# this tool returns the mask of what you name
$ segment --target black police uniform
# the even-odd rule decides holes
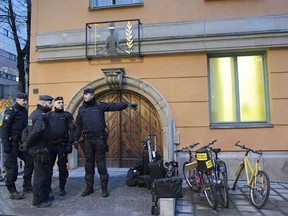
[[[51,126],[52,134],[52,140],[49,145],[50,161],[49,159],[50,167],[50,175],[49,184],[51,188],[51,184],[53,173],[53,167],[55,163],[57,156],[58,158],[57,163],[59,170],[59,185],[60,191],[59,195],[63,196],[66,194],[65,190],[65,186],[67,178],[68,178],[69,174],[67,167],[67,161],[68,163],[67,155],[71,153],[72,151],[73,136],[74,128],[73,116],[69,112],[55,108],[54,111],[49,113],[48,118]]]
[[[81,195],[85,196],[94,192],[93,186],[94,182],[95,166],[95,158],[101,183],[102,193],[104,197],[108,196],[108,191],[107,191],[109,175],[107,172],[106,163],[106,158],[105,153],[108,152],[107,135],[105,131],[106,127],[105,121],[105,117],[104,113],[110,111],[119,111],[124,109],[128,107],[129,103],[125,102],[117,103],[113,103],[97,102],[94,100],[87,102],[84,101],[82,106],[79,108],[78,113],[76,120],[74,142],[79,140],[81,134],[84,138],[83,149],[85,157],[85,174],[86,188]]]
[[[1,134],[4,152],[4,166],[6,170],[6,180],[5,184],[9,190],[10,194],[17,192],[15,185],[17,178],[18,172],[18,168],[17,157],[24,161],[25,165],[24,166],[23,186],[23,190],[26,191],[32,190],[31,181],[33,170],[33,160],[31,156],[26,152],[22,152],[18,150],[19,144],[21,144],[22,138],[21,140],[22,132],[27,125],[28,115],[27,109],[16,102],[13,106],[5,110],[3,122],[1,129]]]
[[[34,163],[33,193],[32,205],[35,206],[41,207],[41,204],[49,202],[49,158],[48,145],[51,139],[51,127],[49,121],[47,117],[47,113],[52,110],[38,104],[36,109],[30,114],[28,121],[28,126],[26,131],[23,131],[23,145],[27,145],[29,154],[33,157]]]

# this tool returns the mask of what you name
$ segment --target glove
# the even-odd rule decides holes
[[[75,140],[72,144],[75,149],[78,150],[79,149],[78,146],[78,142],[76,141]]]
[[[23,144],[19,145],[19,149],[18,147],[19,151],[25,152],[23,151],[27,151],[27,143],[24,142]]]
[[[68,154],[72,153],[72,145],[67,145],[65,149],[65,153]]]
[[[4,153],[10,153],[12,150],[12,146],[9,144],[5,144],[4,143],[3,148]]]
[[[130,103],[129,102],[128,107],[132,109],[137,109],[138,105],[139,104]]]

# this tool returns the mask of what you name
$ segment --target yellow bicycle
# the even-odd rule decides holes
[[[239,145],[240,140],[234,145],[236,146],[246,150],[246,152],[242,161],[240,162],[236,171],[236,178],[233,185],[232,190],[236,190],[237,184],[238,179],[244,175],[244,168],[245,170],[247,185],[250,189],[250,199],[253,205],[259,209],[263,207],[267,201],[269,196],[270,190],[270,180],[268,175],[265,171],[261,170],[259,162],[262,156],[262,151],[257,151],[250,148],[248,148],[243,145]],[[252,166],[248,157],[249,152],[260,155],[256,162],[254,168],[252,168]]]

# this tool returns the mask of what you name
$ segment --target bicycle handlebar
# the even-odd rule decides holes
[[[199,141],[198,143],[195,143],[185,147],[183,147],[180,149],[174,151],[175,153],[180,152],[187,151],[191,151],[191,149],[192,149],[198,145],[199,145]]]
[[[192,143],[189,147],[192,149],[201,143],[199,143],[198,141],[198,143],[193,144]]]
[[[248,153],[250,151],[257,154],[262,155],[262,150],[259,151],[251,149],[252,148],[248,148],[244,145],[239,145],[240,141],[237,141],[235,144],[235,146],[237,146],[243,149],[247,150]]]
[[[208,145],[204,146],[204,148],[210,148],[208,147],[212,145],[218,140],[215,140],[210,142],[209,141]]]

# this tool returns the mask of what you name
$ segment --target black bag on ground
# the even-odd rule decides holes
[[[136,177],[136,185],[138,185],[140,187],[144,187],[149,188],[150,186],[150,176],[148,175],[140,175]]]
[[[127,172],[126,178],[126,182],[127,186],[131,187],[132,186],[136,186],[137,184],[137,177],[141,175],[141,172],[135,168],[130,168]]]
[[[155,179],[160,179],[165,177],[165,171],[164,167],[163,162],[162,160],[157,160],[157,161],[149,163],[150,182],[152,183]]]
[[[168,178],[156,179],[154,181],[154,186],[152,186],[153,189],[158,198],[179,198],[183,197],[182,188],[182,179],[178,177],[170,177],[172,178]]]

